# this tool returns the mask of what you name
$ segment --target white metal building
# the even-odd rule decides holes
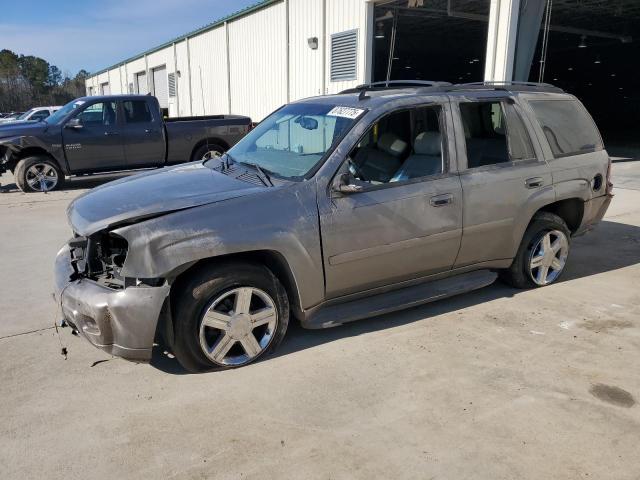
[[[634,41],[634,33],[640,33],[640,3],[636,0],[412,0],[264,0],[257,4],[94,74],[87,82],[87,95],[152,92],[170,117],[228,113],[250,115],[256,122],[284,103],[301,98],[340,91],[358,84],[389,79],[425,79],[458,82],[486,80],[511,80],[550,81],[580,96],[602,126],[620,129],[620,110],[631,134],[640,121],[639,94],[640,79],[631,59],[640,57],[639,42]],[[603,101],[602,90],[625,100],[623,107]]]

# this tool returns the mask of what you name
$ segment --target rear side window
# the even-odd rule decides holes
[[[134,101],[126,101],[123,103],[126,123],[150,123],[154,121],[147,101],[141,100],[136,100]]]
[[[536,157],[529,137],[525,127],[519,115],[512,104],[505,101],[483,101],[481,102],[465,102],[460,104],[460,112],[466,140],[467,160],[467,168],[472,168],[531,159]]]
[[[583,106],[577,100],[537,100],[529,102],[537,118],[548,141],[555,158],[602,150],[603,146],[600,135],[593,121]]]

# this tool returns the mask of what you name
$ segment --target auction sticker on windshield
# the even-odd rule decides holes
[[[341,106],[337,106],[331,109],[327,114],[327,116],[343,117],[344,118],[355,119],[363,113],[365,109],[361,109],[352,107]]]

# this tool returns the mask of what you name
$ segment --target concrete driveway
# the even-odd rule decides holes
[[[595,232],[576,240],[562,282],[542,289],[520,292],[497,283],[475,293],[326,331],[305,331],[293,324],[276,356],[235,371],[189,376],[163,351],[157,351],[151,365],[139,365],[109,357],[62,329],[59,338],[51,327],[57,313],[50,297],[53,255],[70,234],[63,212],[70,200],[83,191],[82,178],[71,191],[26,195],[14,192],[0,194],[0,399],[0,475],[2,479],[45,478],[216,478],[369,479],[373,478],[464,479],[638,479],[640,474],[640,292],[640,162],[615,163],[616,196],[606,219]],[[70,350],[66,361],[60,353],[61,343]],[[3,185],[12,183],[11,177],[0,178]]]

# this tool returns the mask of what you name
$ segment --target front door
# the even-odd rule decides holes
[[[478,263],[509,259],[514,256],[529,221],[534,212],[544,204],[552,203],[555,197],[550,170],[537,146],[537,152],[526,127],[528,120],[514,100],[509,98],[467,99],[453,103],[459,143],[466,146],[461,162],[460,178],[462,183],[464,202],[463,208],[464,214],[462,243],[455,267],[462,267]]]
[[[460,245],[462,222],[462,192],[458,175],[450,166],[449,160],[454,149],[449,144],[447,134],[452,128],[448,103],[443,103],[398,111],[383,117],[372,126],[352,151],[337,174],[331,190],[318,195],[328,195],[327,208],[321,209],[321,223],[327,298],[358,292],[446,271],[452,268]],[[355,191],[351,193],[335,191],[340,179],[347,179]]]
[[[166,144],[164,134],[163,122],[159,112],[150,108],[150,102],[144,99],[138,100],[127,100],[123,102],[125,132],[124,145],[128,168],[152,167],[162,165],[165,159],[165,152]]]
[[[122,168],[125,164],[122,132],[118,116],[117,101],[92,103],[73,117],[78,119],[79,123],[72,128],[68,123],[63,130],[64,151],[72,173],[108,170]]]

